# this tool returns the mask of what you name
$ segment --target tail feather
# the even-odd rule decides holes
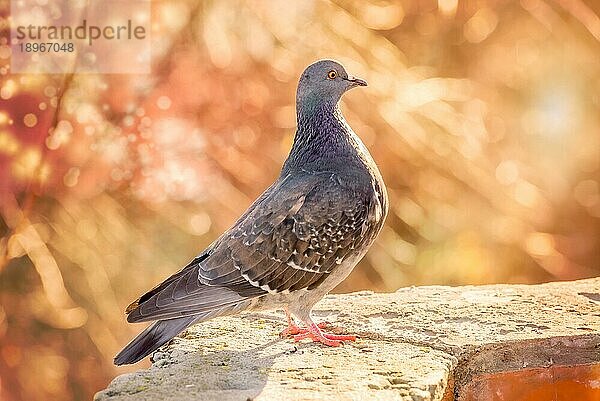
[[[130,342],[114,359],[115,365],[131,364],[139,361],[156,350],[192,324],[198,319],[198,316],[188,316],[186,317],[157,321],[148,327]]]
[[[139,361],[159,348],[185,329],[195,323],[203,322],[219,316],[225,316],[245,310],[254,303],[252,299],[248,299],[242,302],[232,305],[226,305],[201,314],[170,319],[158,320],[143,331],[128,344],[114,359],[115,365],[131,364]]]

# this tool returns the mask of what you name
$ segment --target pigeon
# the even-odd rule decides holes
[[[280,334],[298,341],[305,339],[334,347],[357,338],[353,335],[332,334],[322,331],[326,323],[316,324],[311,317],[311,310],[316,303],[347,277],[372,244],[382,228],[388,209],[387,193],[381,174],[365,146],[346,121],[339,107],[341,96],[351,88],[368,85],[364,80],[350,76],[339,62],[332,60],[320,60],[307,67],[300,77],[296,97],[297,127],[292,147],[279,176],[231,227],[182,269],[132,303],[126,310],[128,323],[155,321],[130,342],[113,360],[116,365],[136,363],[156,350],[189,326],[217,317],[231,315],[244,311],[284,309],[289,326]],[[304,326],[297,325],[294,318],[300,319]]]

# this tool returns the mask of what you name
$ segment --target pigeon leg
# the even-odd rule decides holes
[[[305,332],[300,333],[293,336],[295,342],[297,342],[307,338],[309,338],[314,342],[319,342],[325,345],[335,347],[343,345],[343,341],[355,341],[357,336],[351,335],[338,335],[334,334],[324,333],[320,330],[319,326],[309,319],[307,322],[308,328]]]
[[[287,328],[280,332],[279,336],[283,338],[295,336],[296,335],[308,333],[310,331],[309,328],[303,327],[299,327],[295,322],[288,309],[286,307],[285,310],[288,326]],[[322,322],[317,325],[319,329],[320,328],[325,328],[331,324],[328,322]]]
[[[303,330],[298,326],[296,324],[288,309],[286,307],[285,310],[288,326],[287,328],[280,332],[279,336],[283,338],[291,336],[293,336],[302,332]]]

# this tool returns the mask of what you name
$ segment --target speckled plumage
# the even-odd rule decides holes
[[[369,248],[382,227],[388,208],[387,196],[382,178],[372,158],[358,137],[347,124],[338,107],[339,98],[351,87],[367,84],[360,80],[349,77],[341,65],[331,60],[323,60],[309,66],[301,77],[297,94],[297,130],[293,146],[278,178],[249,208],[232,227],[185,267],[130,305],[127,310],[129,323],[159,320],[135,338],[115,359],[116,364],[137,362],[191,324],[244,310],[284,307],[305,322],[310,321],[310,311],[313,305],[347,276]],[[336,71],[336,78],[332,79],[326,74]]]

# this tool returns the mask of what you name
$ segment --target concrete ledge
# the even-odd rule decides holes
[[[341,400],[463,400],[463,389],[468,389],[474,378],[483,375],[522,369],[600,364],[600,278],[586,280],[535,285],[507,285],[452,287],[411,287],[387,295],[368,292],[329,296],[317,305],[314,315],[317,320],[326,320],[348,332],[360,334],[360,340],[336,349],[278,339],[277,335],[285,326],[283,313],[247,314],[236,317],[217,319],[191,328],[155,354],[151,369],[117,377],[106,389],[96,394],[96,401],[171,400]]]

